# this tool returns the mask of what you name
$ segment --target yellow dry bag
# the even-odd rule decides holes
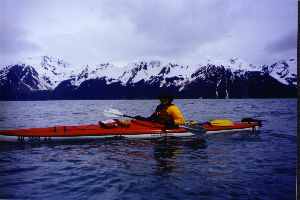
[[[233,121],[228,119],[213,119],[215,120],[211,120],[210,123],[211,125],[218,126],[230,126],[234,125]]]

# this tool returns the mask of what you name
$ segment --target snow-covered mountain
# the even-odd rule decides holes
[[[294,59],[289,59],[287,60],[281,60],[270,65],[263,65],[261,68],[262,71],[270,75],[279,81],[284,84],[296,84],[297,76],[296,65],[297,67],[296,60]]]
[[[125,66],[115,66],[109,63],[81,66],[77,66],[70,64],[62,59],[48,56],[44,56],[39,58],[29,58],[23,62],[7,66],[1,66],[0,71],[0,86],[2,91],[14,90],[18,91],[17,87],[25,89],[27,93],[31,91],[54,91],[58,88],[63,91],[72,88],[71,90],[89,87],[88,85],[99,81],[107,86],[117,84],[121,87],[140,87],[141,84],[148,86],[163,88],[174,88],[179,92],[183,93],[196,84],[209,85],[214,88],[217,97],[219,88],[224,87],[225,93],[229,94],[232,89],[230,85],[240,80],[247,80],[253,76],[249,74],[258,74],[258,76],[268,76],[272,77],[282,84],[289,86],[296,86],[297,82],[296,71],[296,59],[283,60],[267,65],[255,66],[237,58],[233,58],[226,60],[209,60],[201,61],[195,65],[181,65],[174,63],[163,63],[159,61],[154,61],[146,62],[144,61],[131,63]]]

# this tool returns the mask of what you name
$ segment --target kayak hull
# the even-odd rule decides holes
[[[156,138],[167,137],[165,136],[172,137],[186,137],[195,135],[194,133],[190,132],[185,132],[183,133],[177,133],[157,134],[147,134],[127,135],[104,135],[106,136],[101,135],[97,136],[98,135],[90,136],[79,136],[59,137],[41,137],[37,136],[33,137],[13,136],[5,135],[0,135],[0,142],[12,142],[21,141],[19,142],[26,141],[50,141],[52,140],[59,141],[82,140],[92,140],[96,139],[113,138],[128,138],[139,139]]]
[[[141,139],[145,138],[174,137],[186,137],[196,135],[204,136],[219,133],[249,131],[256,132],[259,128],[259,124],[252,122],[236,122],[231,126],[216,126],[209,124],[201,124],[201,131],[187,127],[183,127],[172,129],[166,129],[163,125],[156,123],[146,121],[132,120],[130,126],[124,127],[104,128],[96,124],[81,125],[73,126],[59,126],[43,128],[13,129],[15,130],[0,130],[0,142],[25,141],[32,141],[39,140],[37,141],[60,140],[83,140],[105,138],[141,138]]]
[[[217,126],[209,124],[203,124],[202,127],[205,131],[207,135],[218,133],[236,132],[243,131],[250,131],[254,132],[258,131],[261,125],[257,122],[234,122],[233,125],[225,126]]]
[[[115,137],[126,138],[156,138],[168,136],[181,137],[191,136],[195,134],[183,128],[167,129],[162,125],[157,123],[141,121],[139,120],[132,120],[130,126],[124,127],[104,128],[98,125],[94,124],[83,125],[73,126],[59,126],[43,128],[16,129],[12,130],[0,130],[0,141],[17,141],[32,140],[30,141],[39,140],[68,140],[109,138]]]

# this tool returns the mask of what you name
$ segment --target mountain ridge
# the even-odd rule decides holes
[[[296,59],[281,60],[270,65],[255,66],[237,58],[232,58],[226,61],[214,60],[209,60],[205,63],[201,63],[196,65],[181,65],[174,63],[170,63],[164,64],[160,61],[143,61],[131,63],[123,67],[119,67],[109,63],[93,65],[86,65],[83,67],[75,67],[62,59],[48,56],[44,56],[39,60],[31,60],[13,65],[4,66],[0,68],[0,86],[1,92],[0,99],[32,99],[39,98],[39,94],[43,92],[43,98],[54,99],[63,99],[67,98],[76,99],[97,98],[95,99],[110,98],[154,98],[156,93],[162,90],[169,90],[183,98],[252,98],[259,97],[263,98],[280,97],[291,97],[295,96],[294,91],[297,86],[297,79],[296,74],[291,71],[292,65],[296,64]],[[258,92],[249,92],[257,88],[253,88],[256,82],[262,82],[261,86],[270,84],[269,88],[276,89],[283,94],[270,93],[257,95]],[[142,90],[149,90],[149,95],[146,93]]]

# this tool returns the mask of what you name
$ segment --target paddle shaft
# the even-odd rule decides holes
[[[121,116],[133,119],[137,119],[135,117],[123,114],[122,116],[121,114]]]
[[[124,117],[133,119],[137,119],[135,117],[124,114],[120,114],[111,112],[106,112],[117,116]]]
[[[111,112],[107,112],[117,116],[129,118],[133,119],[137,119],[136,117],[124,114],[120,114]],[[138,120],[143,120],[148,121],[148,119],[146,118],[142,119],[140,119]],[[199,122],[196,124],[202,124],[204,123],[199,123]],[[183,127],[188,127],[186,126],[180,126]]]
[[[133,119],[137,119],[137,118],[132,116],[121,113],[108,112],[106,113],[110,113],[116,116],[129,118]],[[179,127],[187,129],[193,131],[203,131],[203,129],[198,127],[196,128],[189,127],[188,125],[180,125]],[[146,118],[143,119],[139,119],[139,120],[148,121],[150,120]],[[201,124],[203,123],[199,123],[197,124]]]

